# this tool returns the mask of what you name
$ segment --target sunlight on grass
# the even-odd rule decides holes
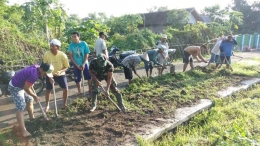
[[[260,121],[260,110],[259,112],[260,104],[260,98],[259,94],[260,90],[260,86],[259,85],[249,91],[245,92],[241,92],[232,96],[234,98],[221,99],[217,99],[214,107],[210,111],[206,111],[199,115],[195,117],[190,121],[188,125],[184,126],[179,126],[174,133],[169,133],[164,136],[159,140],[153,143],[149,142],[141,142],[151,146],[158,146],[181,145],[192,145],[196,146],[205,145],[259,145],[260,133],[260,127],[259,129]]]

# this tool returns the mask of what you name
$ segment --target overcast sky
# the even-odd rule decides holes
[[[166,0],[162,1],[158,0],[101,0],[97,1],[83,0],[59,0],[60,2],[61,3],[65,5],[67,13],[70,14],[76,14],[80,17],[83,18],[89,15],[87,14],[90,13],[97,13],[102,12],[107,14],[107,16],[113,15],[114,16],[120,16],[125,14],[129,14],[144,13],[148,12],[147,9],[151,8],[154,6],[160,7],[164,6],[168,6],[168,9],[184,8],[195,7],[196,10],[200,13],[201,10],[206,7],[212,6],[216,4],[218,4],[223,8],[232,3],[232,0]],[[9,0],[10,4],[18,3],[21,4],[28,0]],[[249,2],[253,2],[255,0],[246,0]]]

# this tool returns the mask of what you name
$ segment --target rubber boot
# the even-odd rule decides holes
[[[120,93],[116,93],[116,96],[119,108],[124,111],[125,111],[128,109],[124,106],[123,101],[122,94]]]
[[[92,95],[92,103],[91,107],[90,112],[92,112],[96,109],[97,99],[97,94],[96,93],[92,93],[91,97]]]

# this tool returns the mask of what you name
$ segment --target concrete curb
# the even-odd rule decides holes
[[[138,128],[137,132],[134,134],[138,135],[145,140],[153,141],[154,140],[158,138],[165,133],[175,128],[205,110],[207,110],[213,106],[212,101],[208,99],[201,99],[200,102],[190,107],[185,107],[177,109],[176,109],[174,118],[163,119],[155,119],[155,121],[151,121],[151,124]],[[253,78],[251,79],[242,81],[236,86],[228,87],[227,89],[217,92],[216,94],[223,98],[233,94],[233,93],[238,92],[238,91],[247,89],[252,86],[252,85],[260,82],[260,78]],[[133,136],[129,136],[128,134],[127,139],[123,145],[128,146],[138,146],[137,141],[135,137]]]

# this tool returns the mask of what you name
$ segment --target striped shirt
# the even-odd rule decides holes
[[[27,82],[29,84],[33,85],[38,79],[39,75],[38,71],[39,65],[32,65],[23,69],[17,73],[16,73],[12,79],[12,84],[14,87],[18,87],[22,89],[24,88],[25,82]]]
[[[140,58],[139,54],[133,54],[131,55],[130,55],[123,59],[122,64],[126,67],[130,69],[132,69],[133,65],[135,68],[139,63],[140,65],[141,60],[141,56]]]

